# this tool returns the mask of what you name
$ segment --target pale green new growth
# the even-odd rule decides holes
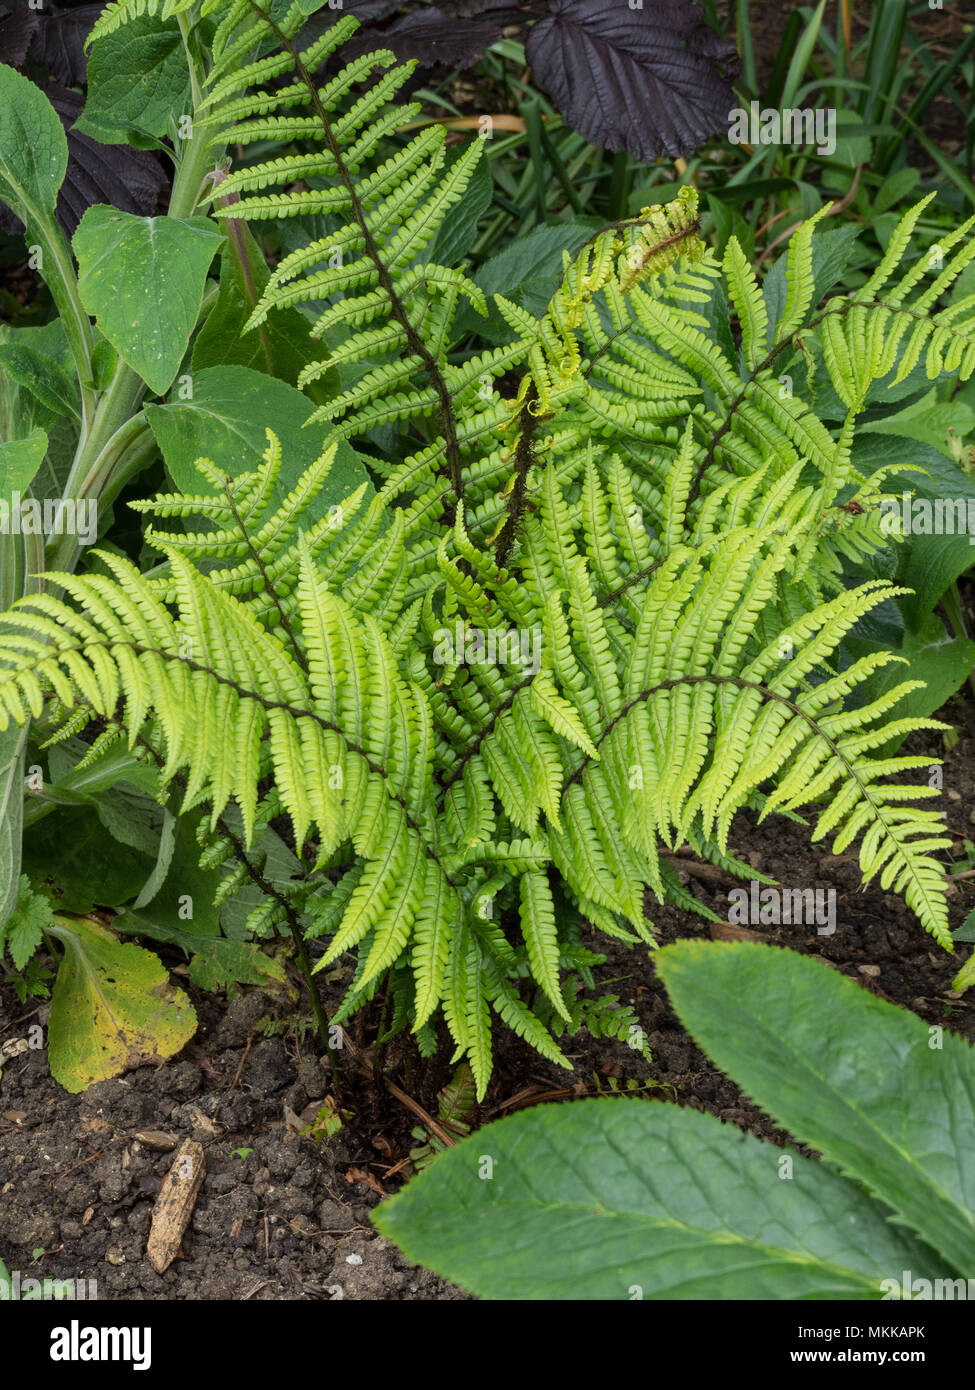
[[[256,0],[208,0],[217,23],[208,122],[218,143],[302,139],[302,149],[229,174],[215,215],[263,219],[310,210],[337,215],[334,231],[279,263],[251,319],[256,326],[281,305],[316,304],[323,355],[303,383],[340,364],[361,369],[313,418],[330,420],[337,440],[393,423],[412,440],[404,463],[367,458],[385,483],[369,505],[362,490],[344,505],[340,523],[308,521],[307,506],[333,461],[331,447],[274,515],[264,520],[281,459],[273,437],[261,471],[227,483],[211,464],[198,465],[217,493],[140,504],[160,517],[204,517],[203,530],[148,531],[167,563],[150,578],[110,553],[102,557],[113,576],[56,577],[68,600],[32,595],[7,617],[0,643],[0,729],[40,711],[51,694],[151,747],[190,805],[208,804],[213,824],[235,802],[249,843],[274,815],[288,814],[309,878],[252,914],[251,928],[265,934],[296,912],[310,936],[328,938],[323,966],[354,949],[359,963],[339,1020],[389,982],[396,1026],[409,1022],[426,1054],[440,1013],[483,1094],[491,1071],[491,1011],[552,1060],[563,1057],[545,1022],[572,1016],[564,975],[592,960],[566,913],[624,941],[653,943],[647,891],[699,910],[663,853],[684,844],[735,874],[754,876],[727,848],[735,813],[815,807],[814,838],[830,837],[837,853],[857,841],[862,875],[902,894],[926,928],[948,950],[940,814],[916,805],[937,793],[905,777],[931,758],[884,754],[891,740],[938,723],[887,716],[914,681],[861,708],[848,698],[894,656],[874,653],[838,671],[838,645],[864,613],[901,591],[879,580],[849,588],[842,567],[889,544],[879,525],[882,488],[850,465],[854,422],[871,382],[925,357],[929,376],[975,370],[975,296],[939,313],[935,304],[971,256],[966,226],[944,243],[945,266],[928,285],[918,265],[896,281],[916,209],[895,234],[885,261],[859,295],[816,308],[811,221],[792,239],[781,320],[772,324],[755,276],[733,237],[720,266],[699,237],[694,192],[596,236],[572,258],[542,320],[497,296],[512,341],[456,360],[452,323],[462,301],[485,313],[483,294],[461,271],[420,259],[469,182],[484,148],[474,140],[448,163],[441,127],[423,129],[386,156],[379,145],[419,109],[389,104],[411,70],[386,54],[365,55],[328,78],[311,75],[356,26],[344,17],[299,55],[300,6],[272,24]],[[796,339],[821,356],[849,416],[835,436],[800,397],[779,391]],[[725,290],[741,325],[741,355],[713,327]],[[95,37],[152,4],[126,0],[105,12]],[[486,661],[484,633],[515,634],[506,654]],[[539,987],[533,1008],[517,990],[524,975]]]

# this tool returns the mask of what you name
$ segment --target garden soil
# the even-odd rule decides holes
[[[228,1003],[195,993],[175,954],[166,963],[194,999],[201,1025],[193,1042],[168,1064],[144,1067],[72,1097],[50,1078],[44,1049],[28,1050],[7,1062],[0,1080],[0,1260],[30,1276],[96,1280],[99,1299],[288,1300],[450,1300],[466,1296],[430,1273],[413,1267],[370,1225],[372,1208],[406,1179],[422,1113],[437,1115],[437,1094],[452,1075],[446,1050],[423,1063],[404,1039],[391,1044],[378,1069],[370,1051],[380,1013],[362,1016],[340,1055],[338,1102],[346,1114],[342,1131],[324,1142],[299,1134],[336,1086],[317,1056],[313,1035],[295,1026],[295,1000],[246,991]],[[807,925],[760,928],[758,938],[824,960],[879,996],[973,1040],[975,1008],[950,993],[950,982],[970,947],[951,958],[936,948],[900,900],[873,886],[862,890],[854,855],[833,856],[800,826],[781,819],[759,827],[743,818],[731,842],[735,853],[785,886],[835,888],[836,929],[828,936]],[[689,1105],[780,1144],[785,1138],[700,1051],[673,1015],[648,953],[610,943],[607,963],[595,972],[601,985],[635,1007],[651,1053],[650,1063],[624,1043],[577,1036],[568,1043],[572,1072],[550,1065],[515,1038],[496,1036],[496,1068],[486,1100],[471,1118],[476,1125],[528,1104],[565,1102],[638,1083],[647,1103]],[[179,1142],[189,1137],[203,1146],[207,1172],[177,1260],[161,1275],[147,1261],[146,1244],[157,1193]],[[945,757],[943,790],[956,865],[965,871],[964,840],[975,839],[975,709],[960,695],[942,713],[961,735]],[[651,913],[662,943],[681,937],[734,936],[735,930],[653,902]],[[726,918],[734,880],[680,856],[677,869],[699,898]],[[23,1036],[45,1017],[0,988],[0,1045]],[[958,926],[975,903],[975,876],[950,885],[951,925]],[[337,971],[325,977],[325,1004],[334,1008],[348,981]],[[910,749],[936,755],[939,735],[915,736]]]

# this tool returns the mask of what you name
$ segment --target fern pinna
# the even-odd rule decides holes
[[[184,809],[208,807],[208,862],[234,861],[225,892],[254,876],[262,827],[286,814],[307,874],[264,898],[249,923],[261,935],[287,924],[325,942],[320,967],[352,950],[358,963],[339,1021],[383,988],[426,1052],[441,1015],[482,1096],[490,1076],[492,1012],[552,1061],[565,1061],[554,1036],[578,1021],[577,983],[595,959],[580,922],[618,939],[653,946],[647,891],[701,911],[660,852],[683,845],[745,878],[754,875],[727,847],[736,812],[814,810],[813,838],[831,837],[835,853],[858,841],[862,875],[900,893],[940,944],[950,950],[938,849],[947,846],[940,814],[917,804],[937,793],[904,777],[931,759],[888,752],[909,731],[942,725],[895,715],[910,680],[863,706],[849,701],[890,654],[839,664],[840,642],[864,614],[900,590],[879,578],[850,585],[849,567],[896,541],[880,528],[881,475],[862,476],[851,460],[855,422],[873,379],[911,372],[923,352],[929,376],[975,368],[975,295],[936,312],[942,295],[973,254],[968,223],[943,244],[944,268],[925,286],[921,263],[900,274],[917,209],[896,230],[885,259],[860,292],[817,308],[812,219],[793,238],[776,322],[734,237],[720,265],[700,237],[693,193],[599,234],[566,261],[560,285],[541,320],[495,295],[510,341],[456,354],[457,306],[490,307],[468,276],[422,258],[484,151],[476,140],[449,162],[441,127],[397,136],[419,108],[390,102],[412,69],[384,53],[362,56],[323,79],[317,69],[356,27],[344,17],[302,48],[308,4],[270,5],[268,0],[125,0],[107,9],[92,37],[146,9],[216,18],[207,123],[219,145],[280,140],[285,155],[231,172],[220,184],[217,216],[260,220],[316,212],[331,229],[277,265],[250,326],[285,305],[311,307],[323,353],[302,384],[342,367],[344,388],[309,418],[330,436],[321,458],[277,509],[270,508],[281,455],[272,436],[260,471],[228,480],[202,460],[200,495],[169,494],[137,505],[157,518],[146,534],[163,559],[149,574],[106,552],[99,574],[50,577],[65,596],[32,595],[7,614],[0,642],[0,726],[39,714],[52,698],[72,729],[94,715],[107,724],[90,757],[121,736],[159,761],[164,783],[180,782]],[[332,464],[337,439],[353,439],[379,481],[315,524],[304,513]],[[848,415],[833,432],[775,372],[823,368]],[[406,442],[401,461],[380,458],[378,428],[393,425]],[[727,330],[729,301],[740,323],[740,348]]]

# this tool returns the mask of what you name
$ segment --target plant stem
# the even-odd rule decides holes
[[[957,581],[945,592],[941,600],[949,620],[950,625],[955,635],[967,639],[969,635],[965,621]],[[975,671],[968,673],[967,682],[971,693],[975,696]]]
[[[61,318],[78,377],[82,406],[82,433],[91,426],[95,410],[96,397],[93,378],[92,357],[94,338],[90,322],[81,302],[70,250],[66,237],[53,215],[38,214],[26,223],[26,239],[40,246],[43,258],[43,278]]]
[[[305,941],[298,923],[294,919],[293,915],[289,914],[288,923],[294,944],[297,963],[308,987],[311,1005],[319,1038],[328,1056],[332,1068],[333,1078],[337,1078],[334,1062],[329,1044],[328,1024],[314,978]]]
[[[65,501],[88,497],[100,502],[112,499],[105,490],[111,486],[113,498],[136,469],[130,465],[147,460],[148,450],[128,454],[130,466],[123,472],[116,471],[122,456],[122,445],[131,442],[123,433],[139,413],[147,388],[138,373],[120,360],[112,380],[103,394],[92,417],[89,409],[85,418],[79,444],[62,496]],[[193,216],[210,162],[219,161],[221,150],[210,153],[203,130],[196,127],[196,116],[203,100],[201,71],[190,35],[189,21],[186,12],[177,16],[186,52],[193,101],[192,134],[184,141],[167,214],[175,219]],[[90,381],[92,330],[77,295],[77,283],[72,271],[65,271],[63,278],[63,299],[80,316],[87,338],[87,373]],[[73,569],[81,550],[74,538],[62,537],[50,561],[57,569]],[[69,328],[66,312],[52,287],[52,292]]]
[[[217,149],[211,154],[203,131],[197,129],[196,119],[203,102],[201,75],[194,46],[191,41],[187,13],[177,15],[188,64],[193,105],[192,132],[182,145],[179,167],[173,187],[168,212],[170,217],[189,217],[194,213],[208,165],[219,161],[221,152]]]

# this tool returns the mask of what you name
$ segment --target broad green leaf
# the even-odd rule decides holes
[[[72,241],[79,265],[79,290],[85,309],[95,317],[100,330],[118,352],[156,394],[163,394],[173,383],[200,310],[208,268],[224,236],[205,218],[138,217],[101,204],[87,209]]]
[[[23,863],[35,889],[48,894],[56,910],[85,914],[95,907],[115,907],[136,896],[152,871],[153,859],[114,839],[90,807],[59,809],[27,829],[24,838]]]
[[[0,64],[0,198],[22,217],[34,218],[43,213],[52,213],[67,169],[68,155],[67,140],[58,115],[39,87],[9,66]]]
[[[723,256],[730,237],[735,235],[750,262],[754,260],[755,240],[754,230],[738,210],[721,197],[708,193],[707,198],[708,208],[714,220],[715,228],[715,252],[719,259]]]
[[[830,159],[835,163],[845,164],[852,170],[858,165],[870,166],[872,151],[872,140],[867,131],[871,130],[858,113],[848,110],[842,112],[842,120],[837,120],[835,129],[836,147]]]
[[[907,166],[886,178],[872,200],[871,213],[875,217],[894,207],[910,194],[920,180],[920,171],[916,168]]]
[[[896,581],[915,591],[899,600],[909,624],[917,629],[955,580],[975,563],[975,547],[970,543],[975,536],[975,481],[934,446],[899,436],[876,438],[865,436],[858,441],[852,452],[853,465],[868,475],[880,466],[915,465],[909,472],[885,474],[883,489],[901,498],[901,512],[906,506],[912,532],[897,548],[898,568]],[[917,528],[925,522],[914,518],[914,504],[909,495],[905,504],[904,493],[930,501],[932,525],[937,517],[933,504],[942,502],[942,529],[946,530],[949,519],[957,534],[922,534]],[[943,509],[946,502],[952,504],[948,510]]]
[[[155,798],[147,781],[120,779],[96,799],[96,809],[98,817],[108,834],[120,844],[128,846],[151,860],[157,860],[165,816],[164,809]]]
[[[35,428],[27,438],[0,443],[0,501],[8,507],[12,503],[15,492],[22,495],[26,493],[42,464],[49,439],[43,429]],[[0,521],[4,520],[0,513]]]
[[[147,1063],[161,1061],[176,1054],[196,1032],[196,1015],[184,992],[170,984],[167,972],[157,956],[134,944],[119,942],[112,932],[91,919],[68,921],[57,918],[48,930],[64,944],[65,952],[53,991],[49,1025],[49,1056],[52,1075],[68,1091],[75,1094],[98,1082]]]
[[[681,1020],[708,1055],[791,1134],[820,1152],[825,1159],[864,1184],[964,1277],[975,1267],[975,1053],[967,1042],[946,1031],[935,1033],[917,1017],[879,999],[833,969],[795,953],[759,945],[684,941],[660,950],[656,965]]]
[[[449,209],[433,240],[422,254],[422,261],[451,267],[458,265],[469,252],[476,238],[478,222],[491,205],[493,190],[489,161],[483,157],[475,167],[462,199]]]
[[[135,903],[115,919],[116,930],[134,934],[145,934],[169,942],[182,933],[192,933],[198,936],[218,936],[220,931],[219,911],[214,905],[214,898],[222,877],[220,868],[204,870],[199,865],[200,848],[195,837],[200,818],[198,813],[177,817],[166,874],[153,896],[140,906]]]
[[[937,388],[933,386],[921,399],[892,414],[886,415],[883,419],[866,422],[860,425],[860,433],[873,433],[905,437],[930,446],[949,456],[949,446],[952,432],[960,439],[975,431],[975,411],[962,401],[942,402],[937,401]]]
[[[142,15],[95,42],[90,50],[87,73],[87,102],[75,128],[104,144],[158,144],[139,138],[164,136],[189,105],[190,83],[186,55],[177,21]]]
[[[57,361],[41,351],[14,343],[0,346],[0,368],[20,385],[28,389],[45,407],[56,415],[68,414],[80,422],[79,397],[76,385]]]
[[[53,409],[39,399],[30,381],[21,385],[4,365],[0,365],[4,387],[0,394],[0,436],[9,439],[25,438],[37,426],[48,434],[47,448],[40,468],[31,484],[32,495],[39,500],[61,498],[76,450],[80,423],[74,411],[63,406]],[[53,361],[59,378],[56,394],[64,389],[64,377],[68,378],[70,399],[77,402],[78,396],[72,359],[62,320],[56,318],[42,327],[7,328],[0,324],[0,346],[26,350],[28,357],[38,356]],[[10,411],[4,421],[4,405]],[[24,361],[17,352],[15,359]]]
[[[587,221],[578,220],[537,228],[526,236],[517,239],[483,264],[474,278],[489,300],[489,318],[485,319],[467,307],[458,316],[457,332],[475,331],[489,341],[504,342],[511,339],[513,333],[490,300],[493,294],[499,293],[532,313],[540,315],[545,312],[562,275],[564,250],[574,253],[599,228]]]
[[[256,944],[245,940],[232,940],[220,935],[220,909],[214,906],[214,897],[222,877],[221,869],[205,870],[199,866],[199,847],[196,840],[197,814],[178,817],[175,843],[166,879],[158,893],[144,907],[125,910],[114,919],[113,929],[124,934],[142,936],[175,945],[190,957],[189,975],[202,989],[217,990],[238,983],[266,984],[287,978],[280,963],[265,955]],[[270,856],[263,870],[265,876],[276,872]],[[226,913],[235,899],[222,908]]]
[[[304,426],[312,410],[311,403],[294,387],[242,366],[212,367],[192,374],[192,399],[170,401],[166,406],[147,406],[146,414],[176,487],[194,496],[211,490],[193,464],[198,457],[208,458],[230,477],[257,468],[267,447],[266,429],[271,429],[281,442],[283,461],[271,505],[279,505],[304,472],[323,452],[327,429]],[[369,479],[365,467],[351,446],[340,440],[331,473],[306,513],[311,521],[319,517]]]
[[[271,276],[259,246],[244,222],[230,219],[224,226],[228,239],[221,256],[220,290],[194,343],[191,365],[194,373],[216,366],[243,366],[296,386],[300,370],[322,355],[321,345],[310,337],[310,323],[299,311],[290,308],[278,309],[257,329],[241,337],[242,330]],[[310,385],[304,394],[314,403],[324,404],[337,390],[338,373],[330,372]]]
[[[760,1141],[706,1114],[664,1103],[605,1098],[560,1105],[542,1105],[493,1123],[441,1155],[401,1192],[375,1210],[374,1224],[409,1256],[484,1298],[509,1300],[650,1299],[879,1299],[881,1279],[907,1268],[920,1273],[930,1268],[931,1258],[907,1233],[897,1230],[858,1188],[815,1162]],[[782,1178],[785,1159],[791,1162],[791,1178]]]
[[[975,644],[967,638],[949,635],[938,615],[928,614],[918,630],[904,625],[898,606],[889,600],[859,621],[844,640],[843,649],[853,660],[872,652],[891,651],[911,663],[911,670],[899,663],[890,663],[875,671],[855,692],[855,703],[865,706],[915,673],[925,683],[923,687],[909,692],[897,703],[895,716],[924,718],[935,714],[965,682],[975,663]],[[887,616],[900,621],[886,623]]]
[[[41,789],[33,793],[24,816],[28,823],[41,819],[47,806],[64,805],[101,805],[104,793],[124,782],[141,784],[144,792],[151,792],[158,780],[156,772],[122,745],[115,745],[83,769],[75,765],[89,749],[79,739],[71,739],[52,746],[48,753],[49,779],[45,780]],[[153,853],[155,843],[155,839],[146,846],[146,853]],[[134,793],[139,786],[130,786]]]

